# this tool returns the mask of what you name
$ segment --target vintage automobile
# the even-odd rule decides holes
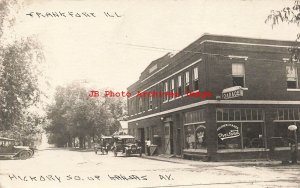
[[[102,136],[100,142],[101,143],[96,143],[94,146],[94,150],[96,155],[97,154],[99,150],[102,154],[108,154],[108,151],[111,150],[112,140],[113,138],[110,136]]]
[[[136,141],[134,137],[130,135],[117,135],[115,136],[114,137],[114,144],[113,148],[114,156],[117,156],[118,154],[118,152],[123,152],[121,153],[126,155],[124,156],[129,156],[133,154],[137,154],[140,156],[142,156],[142,149]]]
[[[33,156],[34,153],[32,149],[31,149],[27,146],[16,146],[15,144],[15,140],[13,139],[6,138],[0,137],[0,158],[5,159],[23,159],[21,160],[27,159]]]

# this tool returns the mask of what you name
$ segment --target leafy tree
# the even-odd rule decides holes
[[[27,145],[36,140],[41,131],[39,126],[42,122],[41,117],[36,114],[32,110],[40,101],[41,92],[39,88],[38,83],[41,73],[37,67],[43,62],[43,54],[41,48],[36,39],[32,37],[22,38],[18,37],[11,29],[14,25],[15,18],[12,11],[18,10],[20,6],[16,0],[2,0],[0,3],[0,135],[15,138]]]
[[[281,23],[295,24],[298,26],[300,26],[300,1],[296,0],[295,0],[293,4],[289,6],[286,6],[279,10],[271,10],[270,14],[268,15],[266,21],[265,19],[265,23],[271,23],[272,28],[274,28],[274,26],[278,25]],[[294,63],[300,61],[300,50],[298,49],[300,37],[300,33],[298,33],[296,37],[297,46],[291,46],[291,48],[289,50],[291,54],[290,62]]]
[[[96,141],[102,135],[112,134],[112,132],[120,128],[120,124],[118,118],[122,116],[122,104],[125,102],[120,99],[116,99],[100,97],[96,97],[92,98],[88,96],[89,92],[87,88],[78,82],[74,82],[66,87],[59,87],[56,89],[55,100],[54,104],[50,105],[47,113],[50,124],[45,128],[50,135],[50,140],[58,146],[62,146],[68,144],[70,146],[74,145],[74,140],[78,138],[80,148],[85,148],[87,142],[90,147],[92,141]]]

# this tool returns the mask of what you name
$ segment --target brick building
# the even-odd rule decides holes
[[[129,128],[129,134],[133,135],[143,141],[148,138],[157,145],[159,154],[179,155],[186,158],[197,157],[212,160],[223,160],[237,158],[253,158],[282,157],[289,154],[289,146],[294,138],[287,128],[291,124],[300,126],[300,64],[296,62],[291,64],[289,48],[298,44],[294,42],[212,35],[206,34],[173,56],[168,54],[154,61],[142,72],[138,81],[128,87],[128,91],[133,95],[128,98]],[[167,92],[176,92],[180,96],[140,96],[134,95],[140,92],[158,91]],[[204,98],[187,96],[187,93],[202,93],[211,92],[213,96]]]

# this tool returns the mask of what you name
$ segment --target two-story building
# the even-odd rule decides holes
[[[175,55],[168,54],[154,61],[142,72],[138,81],[128,87],[128,91],[133,95],[128,97],[129,133],[138,138],[143,142],[148,138],[154,143],[158,145],[158,153],[162,154],[179,155],[187,158],[200,157],[210,160],[222,160],[238,158],[267,158],[271,155],[280,156],[290,150],[289,146],[293,140],[293,134],[288,129],[288,125],[300,126],[300,63],[290,61],[291,56],[289,49],[296,46],[295,42],[212,35],[206,34]],[[140,96],[134,95],[140,92],[155,92],[175,92],[179,95],[156,95]],[[212,96],[204,97],[188,94],[210,92]]]

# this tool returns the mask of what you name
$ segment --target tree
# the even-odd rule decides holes
[[[41,117],[36,114],[32,110],[40,101],[41,92],[39,88],[38,83],[41,73],[37,67],[43,62],[43,53],[41,48],[36,39],[32,37],[22,38],[17,36],[17,34],[11,29],[14,25],[15,18],[13,14],[20,6],[16,0],[2,0],[0,3],[0,135],[15,138],[27,145],[36,139],[36,135],[40,133],[40,129]]]
[[[96,97],[92,98],[88,96],[89,92],[87,88],[79,82],[74,82],[64,87],[59,87],[56,89],[55,100],[54,104],[49,106],[47,114],[50,124],[45,128],[50,135],[51,141],[58,146],[62,146],[67,144],[70,146],[74,145],[74,140],[78,138],[80,148],[85,148],[87,141],[89,148],[91,145],[91,141],[95,141],[102,135],[112,134],[112,133],[120,128],[120,124],[118,118],[122,116],[123,112],[122,107],[123,103],[122,99],[117,99],[101,97]]]
[[[300,26],[300,1],[296,0],[295,0],[293,5],[288,6],[284,7],[280,10],[271,10],[270,14],[268,15],[266,21],[265,19],[265,23],[271,23],[272,28],[274,28],[274,26],[278,25],[281,23],[295,24],[298,26]],[[291,46],[290,50],[289,48],[290,55],[291,53],[290,62],[294,63],[296,62],[300,62],[300,51],[298,47],[299,46],[300,34],[299,32],[296,37],[297,46]]]

